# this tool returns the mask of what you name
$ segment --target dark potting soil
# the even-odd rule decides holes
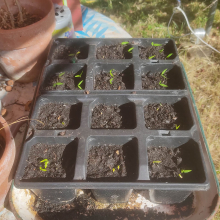
[[[113,77],[111,76],[109,72],[101,72],[100,74],[96,75],[95,80],[95,84],[94,89],[97,90],[125,90],[126,88],[125,83],[123,81],[123,76],[124,76],[122,72],[119,72],[114,70],[111,72],[113,75]]]
[[[168,130],[172,129],[176,129],[177,122],[178,116],[177,118],[177,113],[174,108],[173,105],[171,105],[167,103],[158,104],[154,103],[155,104],[148,104],[148,105],[144,107],[144,110],[145,124],[148,129],[168,129]]]
[[[73,72],[61,72],[58,74],[51,77],[47,79],[46,84],[44,88],[44,90],[48,91],[55,90],[81,90],[78,86],[78,84],[82,81],[83,81],[80,85],[80,86],[83,90],[85,87],[85,74],[83,70],[82,70],[78,72],[77,73],[72,71]],[[80,77],[78,76],[81,75]]]
[[[152,58],[151,59],[161,60],[165,60],[168,54],[165,54],[164,51],[164,45],[160,46],[156,46],[142,47],[140,45],[139,50],[139,55],[141,59],[149,59],[151,56]],[[168,59],[172,59],[172,55],[171,57],[167,58]],[[153,55],[154,57],[152,57]]]
[[[124,45],[120,44],[113,45],[107,46],[109,45],[105,45],[98,48],[97,49],[96,55],[97,59],[131,59],[132,57],[132,53],[128,52],[128,51],[131,47],[132,46],[128,44]]]
[[[77,61],[77,59],[83,59],[87,58],[85,53],[82,47],[79,47],[60,45],[55,50],[52,56],[52,59],[55,60],[69,60],[70,63],[76,63]]]
[[[181,154],[179,148],[172,149],[167,147],[153,147],[153,146],[148,148],[147,153],[148,151],[148,163],[150,168],[149,173],[151,179],[170,178],[180,178],[179,174],[183,175],[185,174],[181,174],[181,170],[180,165],[182,161]]]
[[[75,162],[73,158],[75,155],[74,156],[75,149],[70,145],[59,144],[53,145],[39,143],[33,146],[32,146],[29,154],[23,177],[22,180],[29,179],[35,179],[50,178],[52,182],[52,180],[57,181],[60,179],[70,179],[72,175],[73,177],[73,171],[71,174],[71,171],[73,168]],[[45,162],[41,162],[41,161],[47,159],[48,161],[47,167],[45,169]],[[40,169],[40,167],[45,170],[44,171]]]
[[[149,72],[144,75],[142,75],[142,87],[143,89],[152,90],[159,89],[157,90],[162,90],[169,89],[169,88],[165,86],[161,86],[160,84],[168,85],[167,84],[167,75],[165,72],[162,77],[161,72],[154,73],[150,72]]]
[[[47,103],[49,104],[45,104],[42,106],[40,108],[37,120],[38,120],[41,122],[37,122],[36,128],[41,130],[50,129],[60,129],[67,128],[69,124],[70,118],[70,113],[71,105],[66,103]]]
[[[88,158],[87,167],[87,178],[93,178],[93,179],[109,177],[126,177],[127,173],[125,163],[125,158],[123,152],[123,145],[102,145],[100,146],[94,146],[90,149]]]
[[[109,129],[118,128],[122,128],[122,116],[120,115],[120,111],[121,111],[118,105],[109,105],[101,104],[96,106],[95,106],[92,113],[92,117],[91,128],[105,128]]]

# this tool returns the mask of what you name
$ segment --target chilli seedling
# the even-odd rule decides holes
[[[129,42],[122,42],[121,45],[125,45],[130,43]]]
[[[63,76],[65,73],[66,72],[62,72],[59,74],[59,78]]]
[[[160,161],[153,161],[153,164],[157,163],[158,164],[162,162]]]
[[[162,46],[162,44],[156,44],[153,42],[150,44],[153,46]]]
[[[83,90],[80,85],[83,83],[83,80],[79,82],[78,87],[80,90]]]
[[[163,49],[159,50],[159,52],[161,53],[165,50]]]
[[[181,173],[188,173],[192,171],[193,170],[181,170]],[[181,174],[179,174],[180,178],[183,178]]]
[[[55,83],[54,82],[53,87],[60,85],[63,85],[63,83],[59,82]]]
[[[155,55],[150,57],[149,56],[149,60],[155,57]]]
[[[110,72],[111,79],[109,80],[110,84],[112,84],[114,77],[113,73],[111,72],[115,69],[111,69]]]
[[[133,52],[131,51],[135,48],[133,47],[129,49],[128,52],[131,53]]]
[[[177,131],[179,129],[180,125],[179,126],[175,125]]]
[[[44,168],[40,167],[40,170],[44,171],[48,171],[46,169],[49,162],[48,159],[44,159],[40,161],[40,163],[44,163]]]
[[[81,75],[77,75],[74,77],[78,77],[81,78],[81,77],[83,73],[83,71],[79,74]]]
[[[65,122],[63,120],[62,124],[65,125]]]
[[[168,87],[168,86],[162,83],[161,82],[160,80],[159,85],[163,87]]]
[[[113,173],[115,172],[115,168],[112,169]]]
[[[174,53],[170,53],[166,58],[168,58],[172,56],[173,54]]]
[[[166,68],[164,71],[163,69],[163,73],[162,71],[161,76],[167,79],[168,78],[164,76],[164,75],[167,70]]]

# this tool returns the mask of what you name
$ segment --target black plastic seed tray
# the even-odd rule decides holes
[[[70,189],[74,188],[87,189],[125,190],[136,189],[154,190],[159,192],[166,190],[187,192],[205,190],[209,189],[209,181],[204,157],[207,153],[199,124],[190,95],[188,85],[179,59],[174,41],[167,39],[58,39],[53,42],[46,65],[40,78],[36,97],[30,117],[38,120],[40,108],[44,105],[50,103],[63,103],[71,106],[69,114],[70,122],[66,127],[59,129],[38,129],[34,121],[30,122],[29,127],[33,131],[24,143],[23,150],[15,179],[15,187],[30,189]],[[30,150],[35,143],[62,144],[71,145],[72,141],[76,154],[72,165],[74,169],[72,178],[60,180],[46,178],[25,180],[22,179]],[[100,180],[87,178],[87,163],[89,151],[92,146],[99,146],[103,144],[123,145],[123,150],[126,160],[127,177],[107,178]],[[187,158],[186,168],[194,171],[188,174],[191,178],[177,178],[170,181],[150,180],[149,173],[148,155],[147,151],[150,146],[165,146],[169,148],[180,148],[183,153],[183,161]],[[174,129],[150,129],[145,126],[144,106],[154,103],[160,104],[165,103],[172,104],[178,113],[180,126],[178,130]],[[122,129],[93,129],[91,125],[93,109],[99,104],[112,105],[118,105],[121,111],[122,121]],[[130,76],[131,80],[126,90],[94,90],[95,76],[102,71],[108,71],[112,69],[121,71]],[[45,91],[47,80],[54,76],[67,71],[77,75],[83,71],[84,83],[82,90],[67,90]],[[105,44],[109,45],[124,42],[128,41],[133,48],[130,59],[112,60],[96,59],[96,49]],[[168,89],[162,90],[146,90],[142,88],[141,76],[148,72],[161,72],[167,68],[167,77],[172,79],[168,84]],[[166,45],[165,49],[167,54],[171,53],[175,55],[173,59],[161,60],[140,59],[138,46],[149,47],[152,42]],[[69,48],[76,47],[81,50],[82,56],[72,64],[67,56],[64,60],[54,58],[54,51],[63,44]],[[68,53],[72,53],[70,48]]]

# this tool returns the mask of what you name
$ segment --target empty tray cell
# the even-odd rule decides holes
[[[144,112],[145,124],[148,129],[157,130],[188,130],[192,127],[193,123],[192,117],[190,111],[188,103],[187,98],[183,98],[169,97],[156,97],[152,98],[149,98],[144,105]]]
[[[139,46],[139,56],[141,59],[158,60],[171,60],[175,58],[176,58],[177,54],[176,55],[175,45],[173,41],[171,40],[167,41],[163,40],[154,40],[156,41],[148,42],[146,46],[142,45],[143,46]]]
[[[46,99],[44,98],[39,101],[39,103],[36,108],[35,113],[37,114],[33,117],[37,119],[36,125],[36,129],[43,130],[65,129],[76,129],[80,127],[81,114],[82,108],[82,103],[77,100],[73,98],[71,103],[71,98],[65,97],[64,99],[61,95],[58,99],[58,97],[49,97]]]
[[[134,89],[134,68],[132,64],[124,65],[126,64],[97,64],[94,69],[94,89],[97,90],[118,90]]]
[[[117,42],[106,41],[106,45],[104,42],[99,44],[97,47],[96,56],[97,59],[102,59],[102,60],[106,59],[115,60],[126,59],[130,59],[132,58],[132,54],[133,48],[131,44],[127,41],[123,41],[116,43]]]
[[[74,43],[71,41],[69,41],[64,43],[60,42],[59,43],[52,53],[52,60],[67,60],[71,63],[73,63],[77,62],[78,59],[87,59],[88,57],[88,55],[89,45],[82,41],[79,41]]]
[[[126,98],[124,97],[109,97],[105,98],[98,98],[90,104],[90,116],[91,120],[90,123],[90,127],[94,129],[134,129],[136,126],[136,111],[135,104]]]
[[[147,152],[149,171],[149,176],[151,181],[160,182],[166,182],[189,183],[203,183],[206,181],[206,177],[204,169],[204,162],[201,156],[200,146],[193,139],[186,137],[151,137],[147,139]]]
[[[169,64],[165,65],[150,65],[142,66],[141,70],[142,74],[142,88],[148,90],[172,90],[185,89],[185,85],[184,83],[182,71],[180,67],[176,65]]]
[[[91,181],[133,181],[137,180],[138,174],[138,143],[137,138],[133,137],[119,136],[93,136],[88,138],[87,143],[87,179]]]
[[[42,90],[47,91],[70,90],[84,90],[85,88],[85,82],[87,70],[87,65],[81,64],[54,64],[49,66],[46,70],[44,77],[44,82],[42,88]]]
[[[69,181],[73,179],[75,166],[77,149],[78,145],[78,139],[70,140],[66,138],[56,138],[56,140],[51,140],[55,138],[42,138],[34,138],[30,143],[28,151],[28,157],[25,161],[23,174],[22,179],[24,181],[52,182],[55,181]]]

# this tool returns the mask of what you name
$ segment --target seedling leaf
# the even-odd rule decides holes
[[[155,57],[155,55],[150,57],[148,58],[151,59]]]
[[[113,78],[111,78],[109,82],[111,83],[109,84],[112,84]]]
[[[192,171],[193,170],[181,170],[181,173],[188,173]]]
[[[113,76],[112,71],[115,69],[111,69],[110,72],[110,74],[113,78],[114,76],[114,74]]]
[[[78,87],[80,90],[83,90],[80,85],[82,84],[83,80],[79,82]]]
[[[153,165],[155,163],[161,163],[161,161],[153,161]]]
[[[168,58],[172,56],[173,54],[174,53],[170,53],[166,58]]]
[[[81,52],[79,51],[75,54],[77,55]]]
[[[61,72],[59,75],[59,77],[63,76],[65,73],[66,72]]]
[[[125,45],[130,43],[129,42],[122,42],[121,45]]]
[[[75,77],[77,77],[81,78],[81,77],[83,73],[83,70],[80,75],[76,75]]]
[[[44,163],[45,168],[44,170],[41,166],[40,169],[40,170],[44,171],[48,171],[46,169],[49,162],[48,159],[44,159],[40,161],[40,163]]]
[[[118,170],[120,169],[120,165],[117,166]]]
[[[132,50],[135,48],[133,47],[129,49],[128,52],[132,53]]]
[[[112,171],[115,172],[115,168],[113,168]]]
[[[62,122],[63,125],[65,125],[65,122]]]
[[[181,174],[178,175],[180,176],[178,177],[183,178]]]
[[[70,54],[67,56],[71,56],[69,57],[76,55],[74,54]]]
[[[157,108],[157,112],[159,109],[160,108]]]
[[[179,124],[179,126],[175,125],[176,126],[176,130],[178,130],[180,126]]]
[[[162,44],[156,44],[153,42],[150,44],[153,46],[162,46]]]
[[[166,85],[161,83],[161,82],[160,80],[159,85],[163,87],[169,87]]]
[[[162,106],[161,102],[160,105],[161,106]]]
[[[164,72],[161,73],[161,75],[165,75],[163,74],[168,70],[166,69],[162,71]]]
[[[54,87],[58,85],[63,85],[63,83],[59,82],[55,83],[54,82],[53,87]]]
[[[164,51],[164,49],[162,49],[158,51],[160,52],[160,53]]]
[[[40,169],[40,170],[44,171],[48,171],[47,170],[42,168],[41,166]]]

